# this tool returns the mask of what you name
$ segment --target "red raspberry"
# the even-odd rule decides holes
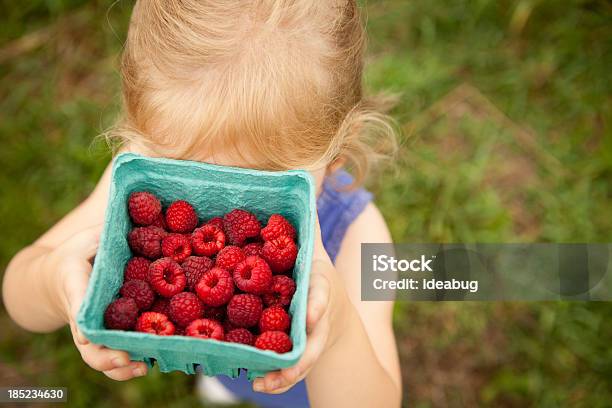
[[[241,262],[246,258],[241,248],[231,245],[227,246],[220,251],[216,257],[215,266],[220,267],[229,271],[232,272],[237,264]]]
[[[107,329],[120,330],[130,330],[134,328],[138,315],[138,307],[134,299],[130,298],[120,298],[109,304],[106,309],[104,315],[105,326]]]
[[[240,343],[249,345],[253,345],[254,341],[254,337],[252,333],[248,329],[244,328],[238,328],[231,330],[226,334],[225,339],[226,341],[236,343]]]
[[[186,287],[186,278],[183,270],[175,261],[167,257],[166,258],[162,258],[152,263],[149,269],[148,281],[156,292],[162,296],[167,297],[171,297],[180,292]]]
[[[258,242],[252,242],[242,247],[242,250],[246,257],[247,256],[261,256],[261,251],[263,244],[264,243]]]
[[[195,255],[213,256],[219,252],[225,245],[226,238],[225,233],[215,225],[208,224],[196,229],[191,236],[191,242]]]
[[[250,327],[257,324],[261,315],[263,309],[261,298],[258,296],[250,294],[239,294],[232,297],[227,307],[227,315],[230,322],[231,323],[239,327]]]
[[[289,270],[294,266],[298,251],[297,247],[293,240],[287,236],[282,236],[269,241],[265,242],[262,248],[262,256],[268,263],[270,267],[275,274],[282,273]]]
[[[289,336],[285,332],[279,331],[267,331],[258,336],[255,342],[255,347],[265,350],[270,350],[274,351],[278,353],[284,353],[290,351],[292,348],[292,342]]]
[[[166,257],[170,257],[178,263],[182,262],[191,255],[192,250],[189,238],[181,234],[173,233],[167,235],[162,242],[162,254]]]
[[[193,321],[187,326],[184,333],[188,336],[207,339],[224,340],[224,330],[221,324],[215,320],[207,319],[198,319]]]
[[[274,214],[270,216],[270,217],[266,226],[261,231],[261,236],[265,241],[269,241],[277,238],[284,235],[289,237],[291,240],[295,240],[296,236],[296,232],[293,226],[289,222],[286,218],[279,214]]]
[[[214,263],[210,258],[206,257],[189,256],[181,265],[185,273],[187,281],[187,287],[190,291],[194,291],[197,284],[205,272],[213,267]]]
[[[283,307],[279,306],[272,306],[263,310],[259,323],[259,328],[261,333],[268,331],[287,331],[290,325],[291,320],[289,314],[285,311]]]
[[[130,216],[133,222],[138,225],[147,226],[153,224],[161,214],[162,208],[160,201],[153,194],[146,192],[134,192],[129,196],[128,203],[128,208]]]
[[[182,233],[192,232],[198,223],[198,217],[193,207],[187,202],[183,200],[179,200],[172,203],[167,209],[165,218],[168,228],[172,231]]]
[[[137,255],[147,257],[145,258],[154,259],[158,258],[162,255],[161,246],[161,240],[168,234],[160,228],[153,226],[149,226],[147,227],[138,227],[133,229],[128,235],[128,243],[133,252]]]
[[[173,335],[175,332],[175,325],[169,320],[167,316],[161,313],[153,312],[145,312],[137,319],[135,330],[141,332],[160,335]]]
[[[275,275],[272,279],[272,283],[268,292],[262,295],[262,299],[267,306],[279,305],[280,306],[288,306],[291,302],[294,293],[296,289],[296,284],[292,279],[284,275]]]
[[[147,282],[140,280],[134,279],[124,283],[120,290],[121,296],[127,298],[131,298],[135,300],[140,311],[149,309],[152,305],[155,299],[155,295],[153,291]]]
[[[268,290],[272,282],[272,273],[270,268],[266,262],[261,258],[257,256],[249,256],[243,261],[237,264],[234,271],[233,276],[236,286],[241,290],[248,293],[257,294],[263,294]]]
[[[148,275],[148,269],[152,261],[142,257],[132,257],[126,264],[124,272],[124,281],[128,281],[134,279],[145,280],[146,282]]]
[[[197,284],[195,289],[198,296],[207,306],[220,306],[226,304],[231,298],[234,292],[234,284],[231,275],[227,270],[218,267],[214,267],[205,273]]]
[[[221,307],[206,307],[204,311],[204,317],[210,319],[216,320],[221,322],[225,319],[226,311],[224,306],[219,306]]]
[[[169,315],[169,307],[170,299],[161,297],[157,297],[150,309],[150,311],[155,312],[161,313],[167,316]]]
[[[258,236],[261,230],[261,226],[255,215],[247,211],[240,209],[235,209],[228,213],[224,217],[224,226],[230,242],[234,245],[242,246],[247,238],[254,238]]]
[[[224,226],[223,219],[222,217],[216,217],[212,218],[206,222],[201,225],[203,226],[207,224],[216,226],[222,230],[224,230]]]
[[[202,317],[204,310],[204,306],[199,298],[195,294],[188,292],[181,292],[171,298],[169,306],[169,318],[180,327],[184,327],[194,320]]]

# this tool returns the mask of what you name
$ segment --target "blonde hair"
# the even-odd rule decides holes
[[[371,163],[395,147],[393,121],[377,109],[376,104],[362,95],[362,77],[365,34],[358,8],[354,1],[280,0],[229,1],[225,0],[139,0],[135,5],[121,62],[123,105],[122,117],[110,136],[156,155],[197,160],[231,151],[254,168],[277,170],[292,168],[314,169],[341,160],[351,168],[357,182],[362,181]]]

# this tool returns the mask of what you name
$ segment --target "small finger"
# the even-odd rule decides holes
[[[279,388],[284,385],[282,377],[279,370],[273,372],[267,373],[264,377],[264,390],[268,393],[272,393],[275,389]]]
[[[127,366],[130,364],[129,356],[126,352],[108,349],[104,347],[90,343],[90,344],[83,346],[79,346],[83,360],[92,368],[98,371],[106,371]]]
[[[85,345],[90,344],[88,340],[78,328],[77,324],[71,319],[69,324],[71,332],[76,344],[81,345]]]
[[[145,363],[141,362],[132,362],[130,365],[105,371],[104,372],[105,375],[110,378],[117,381],[125,381],[133,378],[140,377],[146,375],[147,371],[147,367]]]
[[[253,382],[253,391],[258,392],[264,392],[265,388],[265,383],[263,378],[259,378],[258,376]]]
[[[263,386],[262,391],[267,393],[276,394],[284,392],[293,387],[296,383],[300,381],[299,374],[299,369],[296,367],[292,367],[272,372],[266,374],[259,385],[257,387]],[[254,388],[256,387],[254,383]]]

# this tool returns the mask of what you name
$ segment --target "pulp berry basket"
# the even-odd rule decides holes
[[[294,365],[303,353],[306,340],[305,323],[309,277],[312,259],[315,213],[314,185],[310,175],[303,171],[268,172],[212,165],[196,162],[144,157],[128,153],[120,155],[114,160],[109,198],[104,227],[86,295],[77,317],[77,323],[84,334],[91,342],[115,349],[127,351],[133,361],[143,361],[150,365],[156,362],[162,372],[178,370],[190,374],[195,373],[198,365],[206,375],[238,376],[240,369],[246,369],[250,380],[270,371]],[[298,254],[293,273],[297,288],[289,310],[292,316],[291,335],[293,350],[283,354],[257,349],[247,345],[181,336],[159,336],[140,332],[109,330],[104,327],[103,316],[106,307],[115,298],[122,284],[124,267],[131,254],[126,237],[132,227],[127,208],[129,194],[136,191],[149,191],[159,197],[165,207],[178,198],[186,200],[195,207],[199,217],[206,219],[224,214],[235,208],[244,208],[252,212],[264,223],[272,213],[279,213],[286,217],[297,229]]]

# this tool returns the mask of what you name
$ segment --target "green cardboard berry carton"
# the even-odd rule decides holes
[[[143,361],[150,365],[156,362],[162,372],[178,370],[192,375],[199,366],[206,375],[238,376],[240,369],[246,369],[250,380],[267,372],[295,365],[304,351],[306,340],[305,323],[309,277],[312,260],[315,214],[316,210],[314,184],[310,175],[304,171],[271,172],[220,166],[196,162],[147,157],[126,153],[116,157],[113,164],[110,192],[104,227],[86,295],[77,317],[78,327],[91,342],[127,352],[133,361]],[[224,214],[235,208],[248,209],[264,222],[273,213],[283,214],[298,230],[297,242],[299,250],[293,274],[297,287],[289,310],[292,317],[290,336],[293,343],[293,350],[283,354],[257,349],[247,345],[181,336],[162,336],[130,331],[109,330],[104,327],[103,315],[106,307],[116,296],[123,282],[123,270],[128,259],[132,256],[126,237],[132,226],[127,208],[129,194],[136,191],[148,191],[160,198],[164,207],[178,199],[185,199],[194,206],[201,220]]]

